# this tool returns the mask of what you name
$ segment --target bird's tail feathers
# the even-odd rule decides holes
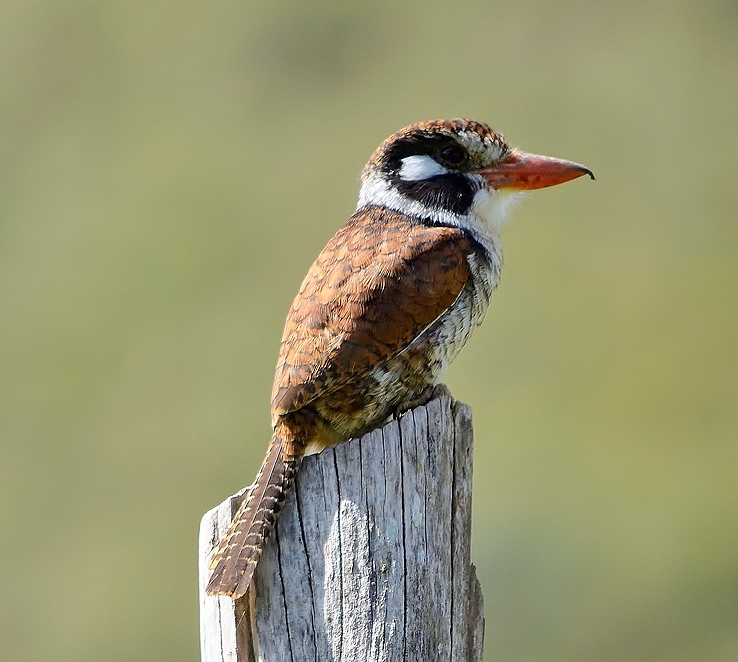
[[[287,451],[287,444],[276,436],[271,441],[266,457],[250,491],[233,518],[226,534],[220,543],[210,562],[210,567],[213,571],[206,589],[207,595],[227,595],[235,599],[244,595],[250,586],[257,563],[261,557],[267,541],[275,526],[276,521],[287,494],[292,486],[302,458],[301,454]]]

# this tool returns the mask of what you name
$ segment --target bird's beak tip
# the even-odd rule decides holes
[[[498,164],[479,171],[485,178],[492,188],[510,188],[518,190],[530,190],[557,185],[577,178],[586,174],[594,181],[595,175],[589,168],[576,163],[555,158],[522,152],[515,150],[509,157]]]

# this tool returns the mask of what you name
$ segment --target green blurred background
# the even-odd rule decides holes
[[[423,119],[464,115],[488,122],[524,149],[583,162],[599,177],[530,195],[504,233],[506,267],[489,315],[447,377],[453,394],[473,407],[476,431],[473,554],[486,599],[486,661],[725,662],[738,660],[738,10],[735,0],[396,3],[3,0],[0,17],[0,659],[14,662],[198,660],[196,537],[201,514],[253,479],[268,439],[270,386],[284,315],[310,262],[354,208],[360,170],[375,146],[398,127]]]

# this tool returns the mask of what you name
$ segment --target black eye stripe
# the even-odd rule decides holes
[[[398,141],[387,150],[385,167],[390,171],[395,171],[401,167],[403,158],[415,155],[428,155],[442,165],[455,169],[462,167],[469,160],[465,149],[451,136],[440,134],[433,135],[425,134],[409,136]],[[441,156],[447,153],[447,157]]]
[[[467,214],[473,202],[474,196],[478,188],[474,181],[459,173],[450,173],[423,180],[415,181],[396,180],[396,185],[399,192],[410,199],[420,202],[427,207],[440,209],[457,214]]]

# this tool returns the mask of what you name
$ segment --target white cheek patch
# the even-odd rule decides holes
[[[400,178],[406,181],[419,181],[429,179],[438,175],[448,174],[448,170],[428,155],[412,155],[402,159],[402,163],[399,173]]]

